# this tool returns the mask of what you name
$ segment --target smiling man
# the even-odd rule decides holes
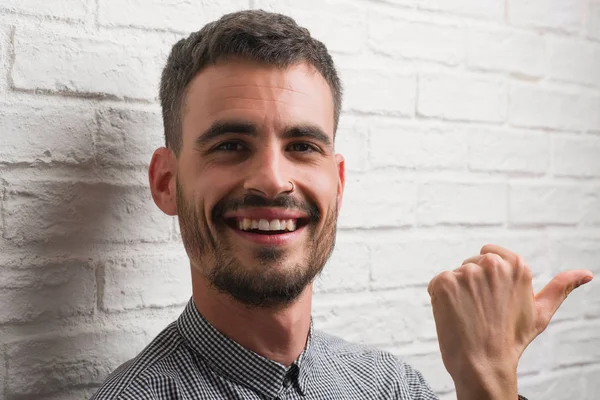
[[[288,17],[259,10],[228,14],[174,45],[162,76],[160,94],[167,146],[155,151],[148,173],[154,202],[167,214],[178,216],[183,243],[190,260],[193,296],[183,313],[135,358],[112,373],[93,399],[379,399],[432,400],[437,398],[419,372],[387,352],[352,344],[314,329],[311,323],[312,282],[324,266],[335,245],[336,223],[344,189],[344,158],[334,152],[335,134],[341,107],[341,84],[326,47]],[[442,356],[455,383],[459,400],[517,399],[516,367],[523,350],[545,327],[570,290],[592,279],[590,271],[570,271],[557,276],[539,295],[532,295],[531,272],[519,255],[497,246],[485,246],[479,255],[466,260],[460,268],[437,275],[429,286]]]

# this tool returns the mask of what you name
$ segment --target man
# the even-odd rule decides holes
[[[341,107],[341,85],[326,47],[288,17],[256,10],[228,14],[174,45],[162,76],[160,94],[167,147],[155,151],[148,173],[154,201],[166,214],[178,216],[183,242],[191,263],[193,296],[179,319],[164,330],[142,353],[110,376],[93,399],[436,399],[420,373],[387,352],[351,344],[313,329],[311,322],[312,283],[333,250],[345,179],[343,156],[334,153],[335,134]],[[429,287],[444,364],[455,381],[458,400],[517,399],[516,367],[523,350],[545,327],[570,290],[592,279],[590,271],[569,271],[558,276],[537,296],[532,295],[531,272],[519,255],[490,244],[455,271],[442,273],[431,281]]]

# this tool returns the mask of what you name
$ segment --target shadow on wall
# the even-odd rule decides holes
[[[134,243],[170,240],[172,220],[161,215],[152,202],[146,181],[146,170],[137,155],[143,152],[146,164],[161,133],[155,117],[148,117],[152,122],[139,132],[138,142],[128,132],[132,119],[144,117],[91,103],[77,110],[68,104],[64,106],[0,108],[0,129],[10,135],[22,135],[30,140],[15,144],[12,155],[0,155],[0,164],[4,164],[1,182],[3,189],[2,203],[3,233],[0,245],[0,338],[7,361],[0,368],[6,378],[6,399],[25,399],[54,398],[63,400],[89,397],[101,381],[117,366],[138,353],[139,344],[150,340],[144,332],[121,327],[118,318],[102,312],[104,271],[103,262],[108,254],[117,254]],[[15,117],[23,123],[11,130],[11,121]],[[156,129],[151,136],[143,138],[149,128]]]

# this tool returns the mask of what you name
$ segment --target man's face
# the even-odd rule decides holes
[[[182,146],[177,169],[177,208],[184,245],[192,263],[193,273],[201,273],[216,289],[229,294],[246,305],[263,307],[287,304],[295,299],[321,270],[332,251],[335,239],[337,217],[344,185],[344,166],[342,157],[334,154],[334,114],[331,90],[323,77],[306,63],[283,69],[247,61],[229,60],[202,70],[189,84],[182,115]]]

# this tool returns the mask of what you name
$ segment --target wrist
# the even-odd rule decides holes
[[[516,368],[502,367],[496,364],[483,367],[471,368],[462,372],[457,376],[453,376],[458,400],[495,400],[518,399],[518,393]]]

